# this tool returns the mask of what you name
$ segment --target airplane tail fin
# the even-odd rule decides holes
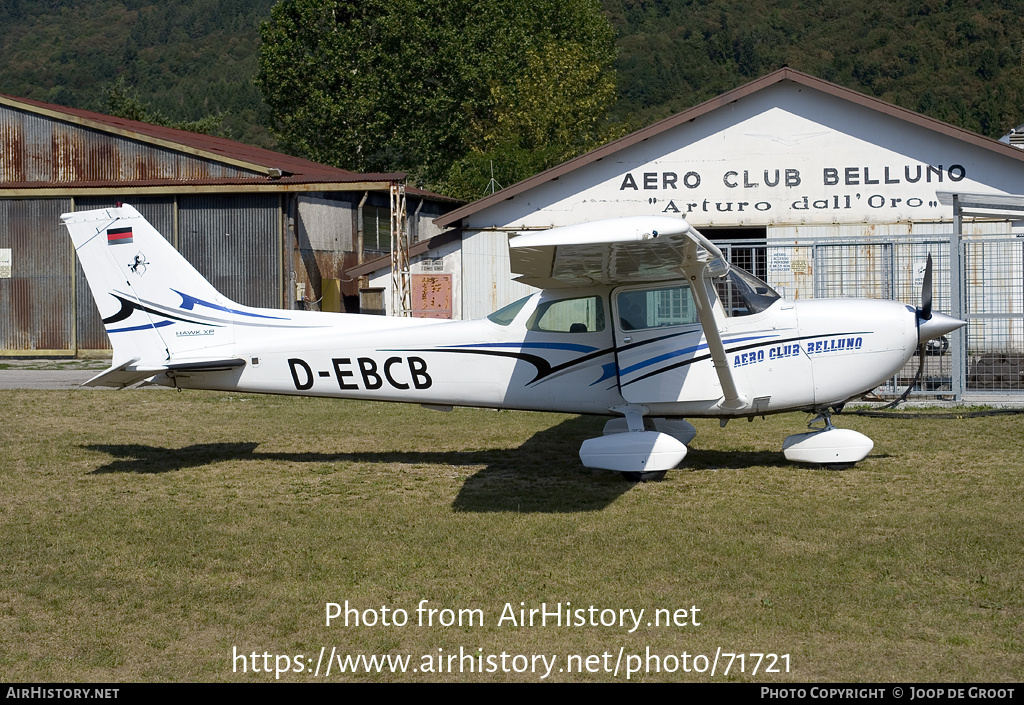
[[[241,320],[275,319],[274,312],[244,307],[225,298],[132,206],[124,206],[65,214],[60,217],[69,232],[113,348],[113,366],[86,384],[94,386],[127,386],[165,370],[186,366],[191,369],[221,369],[242,365],[242,361],[231,357],[236,324]]]

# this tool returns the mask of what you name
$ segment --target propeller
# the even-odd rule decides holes
[[[930,252],[927,257],[926,266],[922,283],[921,306],[916,310],[919,350],[918,348],[919,364],[915,376],[901,396],[891,403],[880,408],[884,409],[894,408],[907,399],[912,390],[917,386],[922,375],[926,356],[927,338],[922,337],[922,322],[926,322],[932,319],[932,258]]]
[[[966,322],[942,313],[933,312],[932,307],[933,296],[932,287],[932,258],[929,253],[922,283],[921,306],[916,311],[916,320],[919,345],[924,346],[928,341],[939,338],[965,325]]]
[[[929,252],[922,283],[921,306],[915,310],[919,350],[919,364],[917,372],[913,380],[900,398],[883,408],[890,408],[894,407],[906,399],[911,391],[918,383],[922,376],[927,350],[928,340],[937,339],[967,324],[964,321],[942,313],[933,313],[932,306],[933,293],[932,288],[932,258]]]
[[[910,392],[919,382],[922,375],[926,357],[927,339],[923,338],[921,327],[922,321],[929,321],[932,317],[932,255],[928,253],[922,284],[921,305],[917,312],[917,323],[919,348],[918,352],[919,358],[919,366],[914,378],[901,398],[906,399]]]
[[[918,314],[919,318],[926,321],[932,319],[932,258],[929,252],[927,259],[925,271],[922,285],[921,306],[918,310]]]

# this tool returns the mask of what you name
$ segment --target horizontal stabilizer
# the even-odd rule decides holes
[[[124,388],[142,381],[162,372],[209,372],[224,371],[245,366],[245,360],[238,358],[195,360],[186,362],[172,363],[156,366],[149,365],[137,366],[139,358],[134,358],[128,361],[114,366],[85,382],[82,386]]]
[[[115,365],[85,382],[81,386],[94,387],[109,387],[124,388],[152,376],[156,372],[143,370],[133,367],[140,359],[134,358],[118,365]]]

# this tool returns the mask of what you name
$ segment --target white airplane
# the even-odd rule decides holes
[[[683,219],[664,216],[627,217],[532,232],[510,239],[511,268],[520,281],[542,289],[479,320],[453,321],[251,308],[222,297],[131,205],[61,215],[70,233],[113,348],[113,365],[86,385],[123,387],[144,381],[172,387],[410,402],[441,410],[459,406],[566,412],[610,416],[602,437],[586,440],[579,451],[584,466],[619,471],[632,480],[660,479],[683,460],[696,430],[684,417],[747,418],[797,410],[819,414],[808,432],[787,437],[783,451],[789,460],[840,467],[862,460],[874,446],[869,437],[832,426],[830,413],[894,376],[924,343],[965,325],[963,321],[931,311],[931,263],[929,257],[920,309],[892,301],[853,299],[784,300],[765,283],[727,263],[720,250]]]

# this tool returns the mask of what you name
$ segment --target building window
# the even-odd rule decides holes
[[[369,206],[363,206],[363,251],[367,253],[387,254],[391,252],[391,217],[389,208]]]

